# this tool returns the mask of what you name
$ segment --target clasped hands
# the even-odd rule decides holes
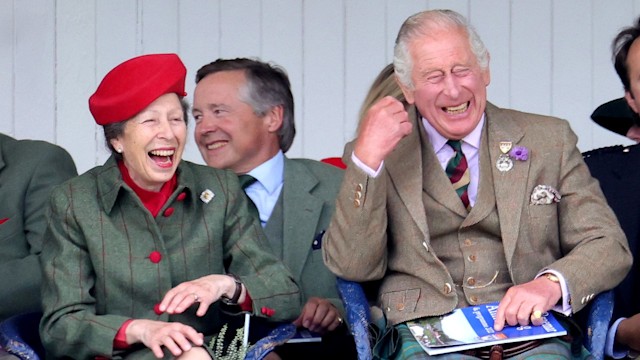
[[[542,325],[544,319],[542,315],[558,303],[562,296],[562,291],[559,283],[553,282],[543,276],[529,282],[511,287],[506,293],[499,304],[494,324],[494,330],[501,331],[506,324],[511,326],[520,325],[524,326],[530,324],[537,326]]]
[[[164,355],[162,347],[166,347],[174,356],[178,356],[187,351],[191,350],[193,346],[203,346],[204,335],[196,331],[193,327],[180,323],[159,321],[143,319],[135,319],[129,325],[126,330],[127,343],[131,344],[141,342],[152,351],[157,358],[162,358]],[[182,313],[194,304],[198,304],[196,315],[201,317],[205,315],[210,305],[219,300],[224,295],[231,298],[235,290],[236,285],[234,280],[231,276],[215,274],[182,283],[168,291],[159,305],[159,311],[174,314]],[[241,302],[246,297],[244,286],[240,298]]]

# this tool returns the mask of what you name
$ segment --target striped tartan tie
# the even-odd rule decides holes
[[[466,158],[461,148],[461,140],[450,140],[446,143],[452,147],[455,152],[454,156],[449,161],[446,168],[446,173],[452,184],[454,189],[460,198],[465,207],[469,210],[470,205],[467,188],[470,182],[470,175]]]

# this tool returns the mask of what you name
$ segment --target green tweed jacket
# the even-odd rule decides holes
[[[303,159],[289,159],[285,157],[284,170],[284,183],[281,197],[283,205],[283,226],[282,249],[276,253],[282,253],[282,259],[298,282],[303,292],[303,304],[307,301],[309,297],[318,297],[327,298],[344,314],[343,306],[337,292],[336,283],[336,277],[325,265],[322,258],[322,238],[324,233],[328,228],[334,209],[334,204],[344,173],[342,169],[313,160]]]
[[[263,316],[261,309],[267,307],[275,310],[274,319],[285,320],[294,318],[300,310],[300,291],[285,266],[266,250],[268,246],[258,221],[249,214],[248,203],[233,173],[182,161],[178,168],[178,187],[155,218],[145,209],[137,196],[122,180],[115,160],[111,158],[106,163],[59,187],[53,193],[42,257],[44,282],[42,294],[44,313],[39,332],[47,351],[52,357],[91,358],[98,356],[112,357],[155,358],[147,348],[134,347],[126,352],[113,351],[113,340],[118,330],[126,320],[140,318],[188,324],[207,336],[217,333],[221,326],[217,302],[202,318],[195,316],[196,306],[179,315],[157,314],[154,309],[168,290],[182,282],[217,273],[233,273],[241,278],[253,300],[254,314]]]
[[[52,188],[77,174],[74,163],[70,155],[62,148],[44,141],[18,140],[0,133],[0,250],[0,307],[0,321],[12,315],[25,312],[41,310],[40,291],[41,275],[38,258],[42,244],[42,236],[46,228],[46,207]]]

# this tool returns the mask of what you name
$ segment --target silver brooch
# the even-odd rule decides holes
[[[502,152],[497,159],[496,166],[499,171],[504,172],[511,170],[513,167],[513,162],[509,154],[510,149],[511,151],[512,145],[512,141],[501,141],[499,145],[500,151]]]
[[[200,200],[207,204],[215,197],[215,195],[211,190],[207,189],[201,193],[200,196]]]

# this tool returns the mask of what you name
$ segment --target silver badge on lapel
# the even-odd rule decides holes
[[[202,192],[200,196],[200,200],[207,204],[215,197],[215,195],[211,190],[207,189],[206,190]]]
[[[512,147],[512,141],[501,141],[499,144],[500,151],[502,152],[498,158],[496,164],[497,169],[502,172],[510,171],[513,167],[513,162],[511,158],[508,154]]]

